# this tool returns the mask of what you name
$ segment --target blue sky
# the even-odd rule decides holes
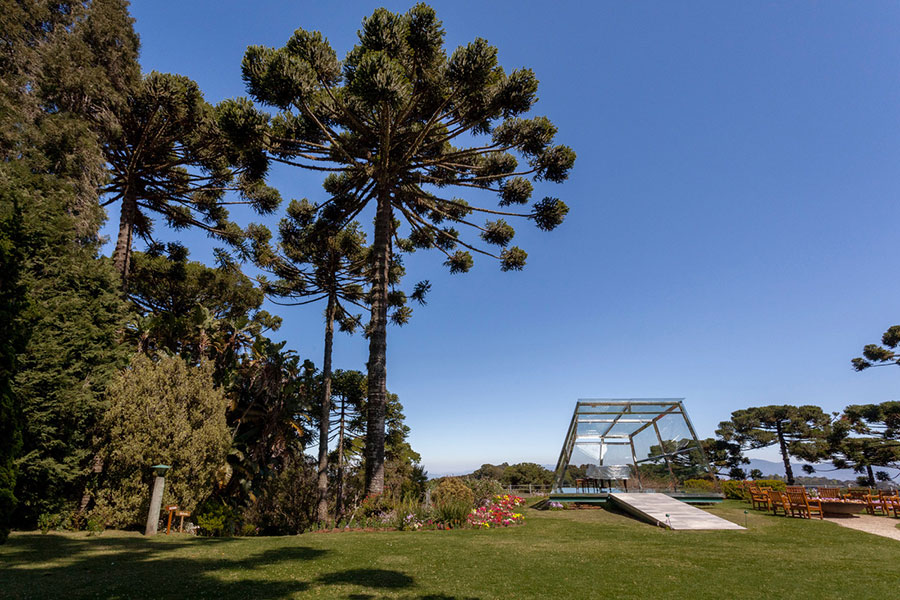
[[[683,397],[701,437],[738,408],[776,403],[817,404],[832,412],[846,405],[895,399],[900,373],[895,368],[853,373],[849,361],[898,319],[896,300],[900,291],[892,234],[900,185],[900,4],[883,2],[861,3],[433,2],[446,30],[449,51],[479,35],[497,46],[504,68],[532,67],[541,83],[535,114],[547,115],[559,128],[558,141],[573,146],[579,157],[567,183],[538,185],[535,196],[557,195],[571,206],[567,222],[550,234],[522,223],[515,242],[529,252],[528,266],[521,273],[504,273],[484,259],[467,275],[448,275],[437,253],[419,253],[406,259],[409,282],[428,278],[433,285],[427,308],[417,308],[409,325],[388,331],[388,385],[404,404],[413,444],[431,474],[469,470],[489,461],[555,463],[576,399],[586,397]],[[352,47],[361,19],[379,5],[405,12],[410,2],[181,2],[142,0],[132,3],[145,71],[177,72],[197,80],[210,103],[245,94],[239,65],[247,44],[282,46],[297,27],[324,32],[341,57]],[[322,316],[320,308],[275,308],[285,321],[277,336],[321,365]],[[285,198],[322,197],[318,175],[278,168],[271,177]],[[364,369],[367,347],[363,338],[341,336],[336,339],[336,367]],[[195,259],[210,262],[214,243],[200,234],[160,234],[161,239],[184,239]],[[260,218],[235,212],[244,223]]]

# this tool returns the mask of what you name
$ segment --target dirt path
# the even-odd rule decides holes
[[[882,516],[859,515],[851,517],[827,518],[825,520],[835,523],[841,526],[877,535],[894,539],[900,541],[900,529],[897,528],[897,524],[900,523],[900,519],[891,518]]]

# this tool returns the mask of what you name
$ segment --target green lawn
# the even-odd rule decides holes
[[[502,530],[309,534],[291,537],[218,539],[161,536],[150,541],[135,533],[107,532],[98,537],[75,534],[15,533],[0,550],[0,598],[398,598],[816,598],[895,598],[900,577],[900,542],[847,529],[827,522],[774,517],[752,511],[748,516],[749,531],[672,532],[657,528],[607,510],[541,512],[528,509],[525,526]],[[743,524],[745,504],[728,501],[710,511]]]

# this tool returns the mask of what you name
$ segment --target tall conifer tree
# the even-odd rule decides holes
[[[243,98],[220,105],[220,125],[244,147],[264,152],[269,160],[326,173],[326,189],[332,196],[324,210],[338,228],[352,222],[366,207],[375,208],[368,374],[368,406],[365,460],[367,492],[377,494],[383,491],[386,393],[386,337],[389,297],[389,272],[394,249],[434,248],[445,255],[450,272],[465,272],[472,266],[472,251],[499,259],[502,270],[521,270],[527,253],[509,244],[515,231],[503,217],[526,218],[545,231],[560,225],[568,209],[560,200],[548,197],[534,203],[529,210],[517,212],[507,207],[528,204],[534,187],[528,178],[556,182],[565,180],[576,156],[569,147],[552,144],[557,128],[545,117],[522,118],[537,100],[537,79],[528,68],[507,73],[498,65],[497,50],[480,38],[446,56],[443,27],[432,8],[420,3],[402,15],[379,9],[363,22],[358,42],[342,62],[321,33],[298,29],[283,48],[249,47],[243,60],[243,76],[251,97],[280,111],[273,119]],[[492,191],[499,196],[499,210],[474,206],[447,193],[451,189]],[[492,253],[474,241],[464,241],[455,226],[474,228],[484,243],[500,248]],[[400,225],[408,227],[407,238],[401,237]],[[488,216],[482,225],[472,215]],[[522,168],[513,152],[526,160]]]

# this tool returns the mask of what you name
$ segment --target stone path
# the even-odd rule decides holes
[[[720,529],[743,530],[743,527],[714,515],[703,510],[660,493],[611,493],[610,497],[623,509],[643,519],[655,524],[668,527],[675,530],[697,530]]]
[[[841,526],[877,535],[894,539],[900,541],[900,529],[897,528],[897,524],[900,523],[900,519],[892,518],[883,516],[861,515],[850,517],[826,517],[825,520],[835,523]]]

